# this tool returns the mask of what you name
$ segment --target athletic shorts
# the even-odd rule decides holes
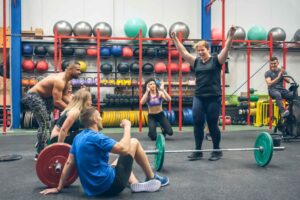
[[[132,171],[133,161],[133,159],[131,155],[124,155],[126,156],[121,155],[118,159],[117,164],[115,167],[115,178],[110,188],[101,195],[108,196],[114,196],[118,194],[123,191],[128,184],[129,179]]]

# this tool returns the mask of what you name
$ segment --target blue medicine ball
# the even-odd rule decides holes
[[[22,54],[25,56],[31,56],[33,53],[33,49],[32,45],[26,44],[24,44],[22,50]]]
[[[100,49],[100,53],[101,57],[110,57],[111,55],[111,51],[110,47],[101,47]]]
[[[111,54],[116,57],[118,57],[122,55],[122,47],[120,46],[112,46],[111,50]]]

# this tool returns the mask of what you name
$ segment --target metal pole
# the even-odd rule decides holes
[[[179,122],[177,123],[179,124],[178,128],[181,133],[182,129],[182,56],[183,55],[179,54],[179,79],[178,96],[179,102],[178,100],[179,105],[179,109],[178,118]],[[182,31],[180,31],[179,34],[179,41],[182,43],[183,42]]]
[[[225,114],[226,110],[225,105],[225,94],[226,96],[225,87],[225,64],[223,64],[222,67],[222,74],[221,72],[222,80],[222,130],[224,131],[226,126],[225,119]],[[225,0],[222,0],[222,50],[225,46]]]
[[[100,35],[101,37],[99,29],[97,29],[97,108],[100,113],[100,89],[101,77],[100,73],[101,69],[100,70],[101,62],[101,53],[100,48],[101,44]]]
[[[138,84],[139,88],[139,132],[142,133],[142,104],[140,102],[143,94],[142,93],[142,67],[143,63],[142,52],[143,52],[142,45],[142,29],[140,29],[139,32],[139,86]]]
[[[269,130],[272,130],[273,116],[273,102],[271,96],[269,99]],[[271,59],[273,55],[273,44],[272,33],[270,33],[269,36],[269,49],[270,47],[269,54],[269,58]]]
[[[6,130],[7,124],[6,120],[7,116],[6,105],[6,89],[7,89],[6,85],[6,81],[7,75],[6,77],[7,65],[6,60],[7,55],[6,42],[7,37],[6,36],[6,0],[3,0],[3,130],[3,134],[6,134]]]

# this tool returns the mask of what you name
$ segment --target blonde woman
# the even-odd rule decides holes
[[[74,138],[81,128],[79,120],[79,116],[82,110],[92,105],[92,102],[91,93],[84,88],[83,88],[79,90],[78,90],[72,98],[70,102],[64,111],[62,112],[60,117],[57,121],[51,133],[50,142],[50,143],[61,142],[65,142],[71,144]]]

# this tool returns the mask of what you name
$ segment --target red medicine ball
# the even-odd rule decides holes
[[[171,57],[174,58],[178,58],[179,57],[179,53],[178,50],[173,49],[173,50],[170,51]]]
[[[157,62],[154,67],[155,74],[156,73],[163,73],[167,72],[167,68],[164,62]]]
[[[189,73],[190,71],[190,64],[188,62],[184,62],[182,65],[182,72],[185,73]]]
[[[95,46],[89,46],[87,50],[87,56],[92,57],[96,57],[97,55],[97,47]]]
[[[125,58],[131,58],[133,56],[133,52],[131,48],[129,47],[124,47],[122,50],[122,56]]]
[[[29,59],[24,59],[22,63],[22,67],[24,71],[33,71],[35,66],[33,61]]]
[[[48,63],[46,61],[42,60],[41,60],[37,62],[36,66],[36,70],[39,72],[46,72],[48,69]]]
[[[178,63],[173,62],[170,64],[171,72],[174,73],[178,73],[179,71],[179,67]]]

